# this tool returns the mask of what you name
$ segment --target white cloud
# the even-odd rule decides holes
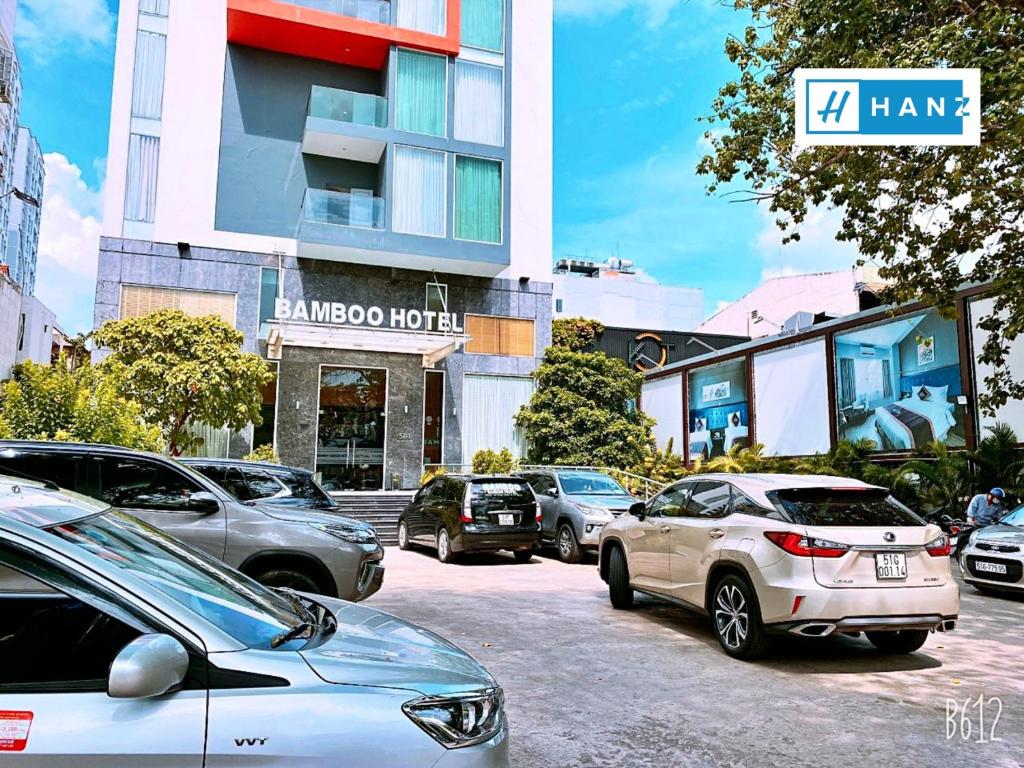
[[[559,16],[580,18],[589,20],[616,15],[628,10],[641,15],[649,28],[656,28],[665,22],[674,8],[681,3],[681,0],[555,0],[555,11]]]
[[[105,0],[20,0],[16,27],[16,40],[20,54],[29,56],[38,62],[45,63],[56,55],[87,54],[108,49],[112,46],[114,33],[114,16],[110,11]]]
[[[820,207],[811,209],[799,230],[802,239],[784,245],[782,241],[785,233],[776,224],[776,217],[763,204],[760,209],[763,225],[754,247],[763,260],[762,279],[789,275],[831,271],[852,268],[860,256],[855,243],[836,241],[835,236],[841,229],[842,211]]]
[[[97,263],[101,227],[100,220],[101,192],[89,186],[82,177],[81,169],[58,152],[44,155],[46,174],[42,211],[36,293],[40,299],[56,313],[61,324],[70,333],[91,330],[92,325]]]

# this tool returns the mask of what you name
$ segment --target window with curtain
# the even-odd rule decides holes
[[[534,357],[535,325],[534,320],[517,318],[477,315],[467,315],[465,319],[466,323],[466,334],[472,338],[466,345],[465,350],[467,354],[487,354],[509,356]]]
[[[129,221],[154,222],[159,158],[159,141],[158,137],[131,134],[129,142],[126,192],[124,218]]]
[[[444,35],[446,31],[446,10],[447,0],[399,0],[397,8],[397,26],[437,35]]]
[[[167,17],[169,9],[169,0],[140,0],[140,13],[157,16]]]
[[[445,136],[446,114],[446,79],[447,57],[401,50],[398,53],[396,102],[396,129],[405,131],[438,136]]]
[[[132,113],[134,117],[157,119],[161,118],[164,86],[166,47],[166,35],[139,30],[137,37],[134,71]]]
[[[502,86],[503,68],[459,60],[456,65],[455,76],[455,115],[454,135],[456,139],[498,146],[504,144],[504,102]]]
[[[462,0],[461,13],[461,45],[495,51],[502,51],[504,47],[504,0]]]
[[[498,244],[502,242],[502,169],[500,161],[464,156],[456,156],[455,217],[455,235],[456,239]]]
[[[217,316],[230,325],[235,325],[237,296],[229,293],[139,285],[122,285],[120,318],[142,317],[164,309],[174,309],[179,310],[192,317]]]
[[[443,152],[399,145],[395,147],[395,157],[393,215],[392,227],[394,231],[409,234],[444,237],[446,233],[446,179],[447,155]]]
[[[521,407],[529,402],[534,390],[534,381],[528,377],[492,376],[466,374],[463,381],[463,406],[461,423],[463,431],[463,461],[471,461],[476,452],[486,449],[497,451],[507,447],[517,458],[525,458],[527,446],[525,436],[515,425],[515,417]]]

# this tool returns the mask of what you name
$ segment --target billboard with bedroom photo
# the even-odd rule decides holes
[[[688,375],[688,431],[689,459],[692,461],[700,457],[707,459],[723,455],[735,446],[744,447],[750,446],[748,392],[748,383],[745,359],[739,359],[692,371]]]
[[[965,427],[966,405],[959,402],[962,390],[957,322],[942,318],[933,310],[925,313],[903,317],[835,337],[837,388],[837,418],[839,438],[851,441],[867,439],[873,442],[877,451],[906,451],[922,448],[930,442],[937,441],[952,447],[966,446]]]

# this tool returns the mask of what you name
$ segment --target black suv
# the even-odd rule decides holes
[[[400,549],[409,549],[411,545],[419,544],[435,548],[441,562],[452,563],[459,553],[511,550],[517,562],[528,563],[539,543],[541,508],[529,484],[520,477],[458,475],[437,477],[422,487],[399,518],[398,537]]]

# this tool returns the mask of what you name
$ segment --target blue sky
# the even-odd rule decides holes
[[[601,260],[615,253],[635,261],[652,280],[704,288],[707,311],[750,290],[766,275],[848,267],[854,258],[848,247],[834,243],[835,217],[824,212],[811,215],[800,244],[783,248],[771,218],[755,206],[708,197],[694,167],[706,148],[697,116],[706,113],[719,85],[735,72],[722,52],[726,34],[742,34],[745,18],[713,0],[555,0],[555,258],[570,254]],[[117,0],[20,0],[16,42],[22,62],[23,89],[22,122],[34,131],[47,155],[47,180],[37,292],[70,331],[90,329],[101,210],[100,193],[107,140]]]

